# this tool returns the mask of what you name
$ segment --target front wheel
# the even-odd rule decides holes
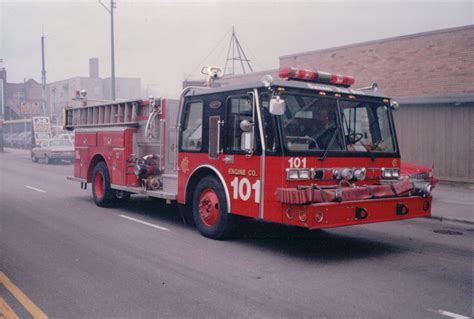
[[[97,206],[102,207],[110,207],[114,202],[116,198],[116,192],[111,188],[109,172],[107,166],[104,162],[99,162],[94,168],[92,176],[92,191],[94,200]]]
[[[229,214],[225,195],[223,187],[219,180],[211,176],[207,176],[198,183],[193,196],[193,215],[195,223],[198,229],[203,236],[214,239],[222,239],[228,236],[232,228],[232,216]]]

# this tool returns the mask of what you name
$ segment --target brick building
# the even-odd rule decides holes
[[[294,66],[319,69],[337,73],[352,74],[356,76],[356,86],[366,86],[375,81],[386,94],[397,97],[411,96],[439,96],[448,93],[474,93],[473,83],[474,79],[474,57],[473,53],[474,41],[474,26],[471,26],[434,31],[332,48],[289,55],[280,57],[280,66]]]
[[[33,79],[24,80],[24,82],[18,83],[9,83],[7,80],[7,73],[4,67],[0,71],[0,78],[3,83],[3,98],[4,118],[7,120],[23,119],[42,114],[41,105],[41,84]]]
[[[396,99],[403,106],[395,114],[396,124],[401,153],[404,160],[429,166],[434,165],[436,173],[441,179],[456,181],[474,182],[474,103],[474,25],[433,31],[319,50],[293,54],[280,57],[280,67],[292,66],[344,74],[354,75],[356,79],[355,87],[364,87],[376,82],[383,93]],[[275,69],[252,74],[227,77],[221,81],[230,84],[258,80],[265,74],[277,74]]]

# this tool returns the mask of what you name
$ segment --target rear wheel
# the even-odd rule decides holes
[[[223,187],[219,180],[211,176],[207,176],[198,183],[193,196],[193,213],[195,224],[202,235],[214,239],[222,239],[228,236],[232,228],[232,216],[229,214],[225,195]]]
[[[111,189],[110,178],[107,166],[104,162],[99,162],[94,168],[92,176],[92,191],[95,202],[97,206],[104,207],[110,207],[116,199],[116,195],[115,190]]]
[[[35,155],[33,151],[31,153],[31,158],[32,162],[36,162],[34,163],[38,162],[38,159]]]

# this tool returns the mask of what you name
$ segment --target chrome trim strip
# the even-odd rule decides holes
[[[261,115],[260,103],[259,98],[258,91],[255,87],[254,91],[255,107],[257,115],[258,121],[261,144],[262,152],[261,150],[260,167],[261,174],[260,187],[260,197],[259,218],[262,219],[264,218],[264,189],[265,167],[265,153],[266,149],[265,138],[263,128],[262,113]]]

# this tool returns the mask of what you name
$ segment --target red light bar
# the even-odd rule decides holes
[[[290,79],[307,81],[311,82],[328,83],[348,87],[355,83],[354,77],[345,75],[335,74],[324,72],[301,69],[291,67],[287,67],[285,68],[280,68],[279,73],[279,77],[285,79]]]

